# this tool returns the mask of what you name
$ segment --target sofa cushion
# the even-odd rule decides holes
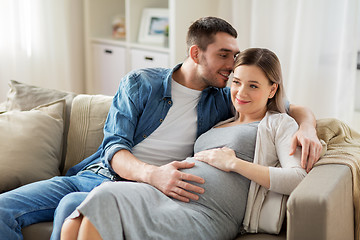
[[[60,100],[53,103],[41,106],[29,111],[17,111],[19,110],[10,111],[0,114],[0,166],[0,192],[7,191],[28,183],[36,181],[50,178],[59,174],[59,166],[61,158],[61,152],[63,132],[63,119],[65,108],[65,100]]]
[[[68,137],[67,153],[65,161],[64,174],[70,168],[89,156],[96,152],[103,139],[103,129],[113,97],[102,95],[78,95],[73,100]]]
[[[0,114],[6,111],[6,102],[2,102],[1,104],[0,102]]]
[[[22,229],[23,239],[24,240],[48,240],[50,239],[53,227],[53,223],[51,222],[41,222],[39,223],[33,224],[26,227]]]
[[[64,139],[62,152],[62,161],[60,165],[60,170],[62,170],[64,164],[66,152],[67,142],[67,137],[69,125],[71,108],[72,100],[77,94],[70,92],[61,91],[57,90],[39,87],[30,85],[13,80],[12,79],[9,83],[10,90],[7,95],[6,109],[7,111],[16,110],[26,111],[36,107],[40,105],[46,104],[60,99],[65,99],[66,105],[66,112],[64,126]]]

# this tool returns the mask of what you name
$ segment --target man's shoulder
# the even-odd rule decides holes
[[[150,81],[157,80],[158,80],[160,76],[162,78],[164,77],[171,72],[171,69],[165,68],[145,68],[141,69],[138,69],[130,71],[126,76],[126,78],[132,81],[137,81],[140,79],[145,79]]]
[[[145,68],[143,69],[137,69],[132,71],[125,75],[121,81],[121,85],[129,89],[135,89],[153,87],[162,85],[162,83],[166,78],[167,80],[168,75],[171,71],[171,69],[161,68]]]
[[[229,103],[230,105],[231,98],[230,91],[231,90],[227,87],[223,88],[211,88],[209,92],[209,95],[212,95],[216,98],[214,99],[221,100],[219,99],[226,101],[228,105]]]

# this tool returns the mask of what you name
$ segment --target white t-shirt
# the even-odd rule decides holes
[[[197,132],[197,105],[201,95],[201,91],[190,89],[172,80],[171,83],[171,91],[173,104],[161,125],[149,136],[132,149],[132,153],[140,160],[149,164],[160,166],[176,160],[183,160],[193,154],[193,148]]]

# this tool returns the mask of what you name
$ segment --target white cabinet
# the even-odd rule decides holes
[[[104,44],[100,44],[92,43],[93,63],[92,71],[93,79],[93,87],[98,93],[110,95],[114,95],[118,88],[121,78],[126,74],[125,65],[125,51],[126,51],[124,47],[114,46]]]
[[[165,68],[169,67],[169,54],[152,51],[133,49],[131,49],[131,69],[147,68],[152,67],[165,67]]]
[[[121,75],[123,71],[127,72],[133,69],[145,67],[171,67],[182,61],[186,58],[186,35],[189,25],[199,18],[205,16],[220,16],[219,9],[228,4],[232,0],[126,0],[84,0],[84,17],[85,33],[87,93],[94,94],[102,93],[105,94],[112,92],[114,81]],[[167,47],[163,43],[155,44],[146,44],[138,42],[138,37],[143,10],[146,8],[167,8],[169,13],[169,39]],[[123,39],[114,39],[112,36],[112,24],[115,16],[123,16],[125,19],[125,25],[126,37]],[[121,53],[116,50],[113,55],[108,55],[98,52],[93,46],[94,43],[113,48],[118,47],[122,49]],[[111,62],[116,60],[116,64]]]

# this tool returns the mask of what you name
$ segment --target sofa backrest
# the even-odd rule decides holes
[[[87,95],[83,94],[81,95],[77,95],[73,100],[71,109],[69,131],[67,141],[67,147],[64,170],[63,171],[63,175],[70,168],[89,156],[96,152],[103,139],[103,129],[113,97],[102,95]]]

